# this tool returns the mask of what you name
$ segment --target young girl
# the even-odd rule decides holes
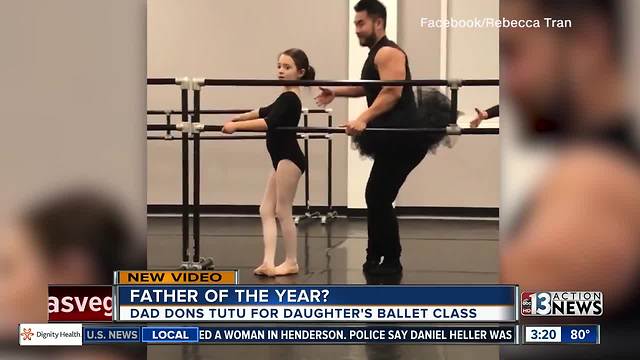
[[[293,127],[298,126],[302,108],[299,86],[285,86],[283,91],[271,105],[238,116],[225,124],[222,131],[228,135],[240,130],[249,130],[266,131],[266,143],[274,169],[269,176],[264,196],[260,207],[264,244],[264,256],[262,264],[254,270],[254,274],[270,276],[296,274],[298,270],[297,257],[297,233],[292,214],[292,208],[298,182],[307,165],[305,158],[298,144],[296,132],[290,131],[279,131],[275,128],[284,126]],[[278,80],[314,80],[316,71],[309,64],[308,58],[304,51],[294,48],[282,52],[278,58]],[[278,266],[274,266],[277,235],[276,217],[279,221],[285,245],[286,260]]]

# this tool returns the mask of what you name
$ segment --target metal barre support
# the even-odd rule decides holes
[[[189,262],[188,248],[189,244],[189,182],[189,162],[188,153],[189,133],[183,130],[181,135],[182,161],[182,241],[182,252],[183,266]],[[181,88],[182,116],[182,123],[188,123],[189,120],[187,111],[188,107],[188,89]]]
[[[200,237],[200,170],[201,166],[200,149],[200,143],[201,137],[200,133],[204,127],[204,124],[200,123],[200,115],[201,85],[204,80],[198,79],[192,79],[193,103],[194,108],[192,120],[191,129],[193,136],[193,164],[194,168],[193,175],[193,184],[194,188],[193,193],[193,227],[193,238],[194,242],[193,247],[192,264],[197,269],[213,269],[214,265],[213,258],[209,257],[200,257],[201,238]]]
[[[321,223],[326,224],[328,220],[332,220],[337,217],[337,212],[333,210],[332,203],[332,150],[333,140],[330,134],[323,135],[327,140],[327,201],[327,213],[321,217]],[[333,126],[333,116],[330,112],[327,119],[329,129]]]
[[[429,79],[425,80],[284,80],[262,79],[204,79],[202,86],[360,86],[370,84],[385,86],[451,86],[452,80]],[[458,86],[499,86],[499,80],[495,79],[475,79],[471,80],[455,80]]]
[[[194,130],[193,135],[193,242],[192,262],[195,263],[199,261],[200,253],[200,133]],[[192,117],[192,124],[199,124],[200,90],[193,89],[193,99],[194,113]]]
[[[428,133],[440,133],[448,135],[484,135],[499,134],[499,128],[460,128],[456,126],[449,126],[446,128],[366,128],[364,131],[387,132]],[[333,133],[345,133],[345,129],[340,127],[281,127],[277,130],[286,131],[294,131],[302,133],[330,134]],[[176,125],[169,126],[158,124],[150,124],[146,126],[148,131],[153,131],[178,130]],[[200,131],[222,131],[222,125],[210,125],[194,124],[199,126]],[[249,130],[245,131],[239,131],[240,132],[264,133],[264,131]]]
[[[201,109],[199,114],[214,115],[241,114],[255,110],[256,109]],[[147,115],[164,115],[168,114],[172,115],[181,114],[182,112],[178,110],[147,110]],[[320,114],[324,113],[328,114],[332,112],[332,109],[324,109],[319,108],[315,109],[308,109],[308,113],[313,114]],[[189,114],[193,114],[194,110],[188,110]]]
[[[267,136],[263,135],[201,135],[199,140],[265,140]],[[323,140],[331,140],[325,135],[306,135],[298,134],[297,139]],[[155,136],[149,135],[151,136],[147,136],[147,140],[168,140],[166,141],[181,140],[177,137]]]
[[[310,178],[309,155],[309,138],[306,134],[303,136],[304,144],[304,155],[307,168],[304,174],[305,207],[305,213],[301,216],[294,216],[294,222],[296,225],[300,223],[300,221],[317,218],[321,215],[317,212],[312,212],[310,208],[309,202],[310,198]],[[305,127],[308,126],[308,121],[309,109],[303,107],[302,111],[303,117],[303,123]]]
[[[384,86],[451,86],[455,83],[459,86],[499,86],[499,79],[479,79],[457,80],[432,79],[412,80],[286,80],[264,79],[206,79],[185,77],[183,78],[147,78],[147,85],[180,85],[184,88],[191,89],[195,88],[199,90],[201,86],[358,86],[368,84],[374,84]]]
[[[179,85],[179,80],[175,78],[147,78],[147,85]]]

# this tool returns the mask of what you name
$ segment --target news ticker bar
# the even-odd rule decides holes
[[[341,327],[329,326],[288,326],[284,327],[264,326],[203,327],[199,326],[179,326],[175,327],[147,326],[101,326],[81,324],[21,324],[19,331],[19,342],[21,346],[75,346],[97,344],[178,344],[182,343],[207,344],[342,344],[350,345],[361,344],[441,344],[445,345],[476,344],[510,345],[525,344],[600,344],[600,325],[551,325],[521,326],[515,325],[481,326],[384,326],[351,325]]]
[[[170,286],[129,286],[121,285],[115,287],[119,305],[199,305],[206,304],[235,305],[377,305],[385,304],[390,305],[474,305],[489,306],[500,305],[513,306],[517,298],[516,287],[500,285],[472,286],[403,285],[384,286],[368,285],[315,285],[299,286],[255,285],[221,286],[192,285]]]
[[[103,326],[76,324],[21,324],[19,333],[20,345],[24,346],[51,345],[77,345],[130,343],[163,344],[196,343],[201,344],[421,344],[519,344],[520,332],[518,325],[494,326],[377,326],[355,325],[338,327],[334,326],[288,326],[284,327],[264,326],[242,327],[211,327],[189,326],[168,327],[152,326]]]
[[[417,322],[515,322],[519,318],[515,304],[517,289],[512,286],[493,285],[489,286],[361,286],[349,285],[308,286],[214,286],[192,285],[168,286],[116,286],[116,311],[113,321],[126,322],[319,322],[387,322],[394,321]]]
[[[411,322],[487,323],[516,322],[519,316],[517,303],[518,287],[508,285],[408,285],[386,286],[358,285],[311,285],[307,286],[247,285],[148,285],[85,286],[49,286],[49,322],[129,322],[138,323],[183,322],[188,323],[211,322]]]

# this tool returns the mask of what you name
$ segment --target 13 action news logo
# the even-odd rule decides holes
[[[602,292],[563,291],[561,292],[523,292],[521,296],[521,314],[524,316],[602,316],[603,312]]]

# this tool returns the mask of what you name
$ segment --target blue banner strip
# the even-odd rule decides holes
[[[186,305],[190,304],[247,305],[477,305],[515,305],[515,292],[513,286],[492,285],[488,286],[301,286],[292,287],[272,286],[152,286],[145,285],[141,286],[117,286],[118,304],[123,305]]]
[[[149,343],[195,343],[199,342],[199,327],[142,327],[142,342]]]
[[[104,326],[100,327],[96,326],[83,326],[83,344],[93,344],[116,343],[137,343],[141,341],[140,326],[121,327],[109,326]]]
[[[251,327],[97,327],[92,326],[84,329],[84,344],[125,343],[144,343],[165,344],[188,343],[213,344],[517,344],[516,325],[504,326],[433,326],[382,326],[352,325],[340,327],[331,326],[287,327],[259,326]],[[118,339],[118,332],[141,335],[136,338]],[[100,333],[106,338],[97,339]],[[110,331],[112,337],[108,339]]]
[[[579,326],[573,326],[563,325],[561,329],[561,342],[564,344],[599,344],[599,328],[597,325]]]
[[[351,326],[349,327],[208,327],[200,327],[200,343],[249,344],[295,344],[299,343],[314,344],[395,344],[399,343],[432,344],[454,343],[467,344],[516,344],[516,333],[515,326],[495,327],[397,327]]]

